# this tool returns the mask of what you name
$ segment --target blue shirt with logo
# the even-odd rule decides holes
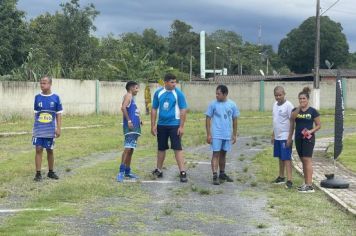
[[[63,112],[61,101],[59,95],[53,94],[45,95],[41,93],[35,96],[34,105],[35,118],[33,130],[33,137],[50,138],[55,138],[56,120],[56,114]]]
[[[232,135],[232,124],[233,124],[232,120],[240,116],[240,112],[236,104],[232,100],[228,99],[226,101],[220,102],[216,100],[210,103],[206,112],[205,115],[211,118],[211,134],[212,138],[219,139],[230,140]]]
[[[185,97],[183,93],[180,89],[176,88],[172,90],[166,90],[163,86],[162,88],[157,89],[154,95],[152,104],[152,108],[158,110],[158,125],[174,126],[180,124],[180,109],[187,109],[187,105]]]

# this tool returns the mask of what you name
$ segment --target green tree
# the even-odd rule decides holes
[[[306,20],[297,28],[288,33],[286,38],[282,39],[279,45],[278,53],[285,64],[289,67],[291,71],[298,73],[310,73],[314,65],[315,35],[315,17],[311,17]],[[326,60],[332,61],[336,67],[341,66],[347,62],[348,56],[348,51],[349,47],[345,36],[342,32],[343,29],[340,23],[333,22],[328,16],[321,16],[320,41],[320,61],[322,62]],[[325,63],[320,63],[320,68],[326,68]]]
[[[194,58],[199,58],[199,35],[196,33],[191,31],[193,27],[180,20],[175,20],[171,26],[171,30],[169,33],[168,41],[169,53],[168,64],[173,67],[179,69],[183,72],[189,73],[190,57],[191,56]],[[199,70],[199,66],[196,62],[193,69],[196,74]]]
[[[0,65],[0,76],[8,73],[16,67],[20,66],[26,57],[26,53],[25,45],[27,32],[27,28],[25,23],[23,20],[24,16],[24,12],[17,10],[16,6],[17,4],[17,0],[0,0]]]

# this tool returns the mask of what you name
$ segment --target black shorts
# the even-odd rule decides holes
[[[312,157],[313,153],[313,151],[315,144],[315,137],[314,135],[310,138],[312,139],[305,139],[298,137],[299,138],[295,138],[295,143],[297,152],[300,158],[305,157]]]
[[[171,149],[176,150],[182,150],[181,139],[177,134],[179,126],[167,126],[157,125],[157,132],[158,150],[160,151],[164,151],[168,149],[169,149],[168,142],[169,137],[170,139],[171,145]]]

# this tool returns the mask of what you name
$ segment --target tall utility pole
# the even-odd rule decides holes
[[[319,70],[320,62],[320,0],[317,0],[316,13],[316,32],[315,51],[314,71],[313,96],[313,98],[314,108],[319,109],[320,109],[320,86],[319,88],[320,80]]]

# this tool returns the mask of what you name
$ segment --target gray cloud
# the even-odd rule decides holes
[[[167,36],[170,29],[170,24],[176,19],[182,20],[193,27],[193,31],[197,32],[204,30],[209,33],[219,29],[231,30],[243,36],[244,40],[254,43],[257,42],[259,23],[262,27],[262,43],[271,44],[276,49],[281,39],[285,37],[288,32],[299,25],[306,19],[311,16],[315,15],[315,1],[307,0],[271,0],[267,1],[259,0],[241,0],[237,1],[225,0],[178,0],[174,1],[162,0],[85,0],[81,0],[80,4],[84,6],[90,3],[94,3],[96,9],[100,11],[100,15],[96,18],[95,23],[97,30],[94,34],[100,36],[104,36],[110,33],[117,35],[127,32],[141,32],[146,28],[154,28],[162,35]],[[330,16],[333,20],[341,23],[343,27],[350,46],[350,51],[356,51],[356,36],[354,24],[356,17],[356,6],[353,0],[342,0],[325,14]],[[19,0],[18,7],[27,13],[27,20],[45,12],[54,12],[60,9],[59,2],[46,0]],[[322,10],[326,10],[336,0],[322,0]]]

